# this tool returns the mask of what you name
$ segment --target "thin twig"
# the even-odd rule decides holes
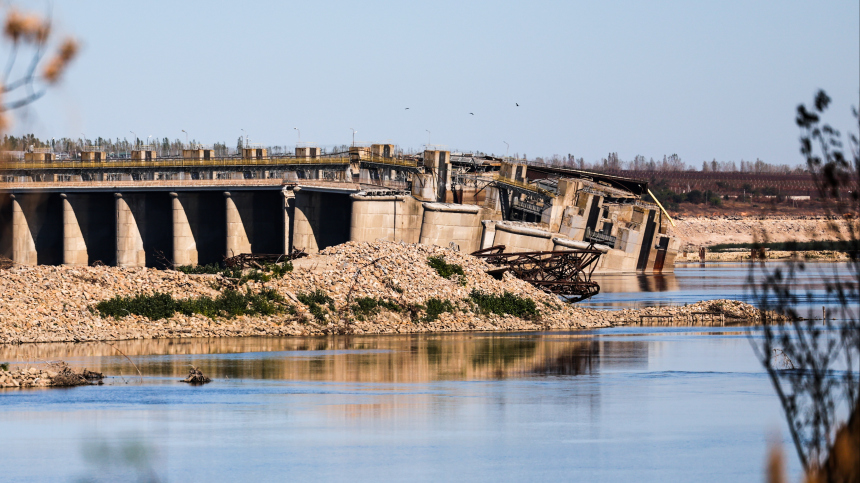
[[[143,377],[141,372],[139,369],[129,357],[118,348],[114,345],[108,341],[104,342],[116,350],[128,360],[137,371],[140,377],[142,383]]]

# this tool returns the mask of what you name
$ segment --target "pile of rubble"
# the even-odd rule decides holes
[[[498,280],[484,273],[489,268],[484,261],[454,250],[434,246],[377,241],[372,243],[351,242],[325,249],[321,253],[293,262],[295,270],[265,282],[248,281],[238,288],[243,291],[275,290],[287,304],[287,310],[267,316],[209,317],[177,313],[167,319],[153,320],[131,314],[119,319],[102,317],[94,307],[99,302],[113,297],[158,292],[167,293],[176,299],[206,296],[215,298],[227,286],[234,286],[219,275],[190,275],[173,271],[103,267],[57,267],[47,266],[15,267],[3,271],[0,280],[0,343],[83,341],[164,338],[309,335],[337,333],[403,333],[482,330],[531,330],[601,327],[639,321],[640,311],[602,311],[564,304],[559,299],[507,274]],[[527,318],[483,313],[470,296],[473,291],[498,295],[508,292],[520,298],[533,301],[540,316]],[[443,257],[446,263],[461,265],[463,277],[443,278],[428,263],[429,257]],[[358,299],[379,301],[379,308],[360,316],[355,309]],[[331,301],[315,307],[308,300],[308,293]],[[433,302],[446,309],[428,317],[426,307]],[[665,313],[675,311],[696,311],[692,308],[644,309]]]
[[[378,242],[350,242],[325,249],[318,255],[294,263],[296,269],[291,275],[265,284],[290,297],[319,290],[331,297],[339,311],[325,313],[323,321],[315,320],[299,306],[299,316],[323,327],[348,324],[350,333],[423,332],[475,330],[529,330],[605,326],[609,324],[596,320],[585,323],[582,316],[590,311],[564,304],[558,299],[506,273],[500,281],[485,273],[490,268],[484,261],[464,253],[431,245]],[[516,296],[533,300],[541,316],[534,320],[523,320],[512,316],[480,314],[468,301],[472,291],[498,295],[508,292]],[[436,320],[422,321],[406,310],[398,313],[384,310],[369,320],[356,320],[349,312],[355,300],[364,297],[387,301],[404,308],[424,306],[430,298],[451,302],[456,310],[441,314]],[[465,278],[444,279],[427,263],[430,257],[443,257],[447,264],[461,265]]]

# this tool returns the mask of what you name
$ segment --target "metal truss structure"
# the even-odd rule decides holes
[[[499,268],[489,273],[498,274],[509,271],[517,277],[550,294],[562,296],[566,302],[575,303],[599,294],[600,286],[590,279],[602,252],[592,247],[575,250],[504,253],[505,245],[498,245],[477,251],[471,254],[485,260],[489,264]]]

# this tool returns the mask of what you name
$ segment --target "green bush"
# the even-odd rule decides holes
[[[466,278],[462,266],[455,264],[448,264],[442,256],[428,257],[428,265],[432,268],[442,277],[448,279],[453,279],[455,274],[460,284],[464,286],[466,285]]]
[[[177,304],[176,311],[183,313],[185,315],[192,315],[196,313],[211,318],[213,318],[219,315],[221,309],[218,300],[212,298],[207,296],[203,296],[193,299],[185,299],[176,301]]]
[[[325,322],[325,311],[324,306],[327,305],[332,312],[335,310],[334,300],[319,289],[318,289],[310,293],[297,293],[297,299],[304,305],[308,306],[309,310],[316,320],[320,322]]]
[[[170,294],[157,292],[150,294],[141,294],[126,297],[116,296],[108,300],[100,302],[96,305],[96,309],[101,315],[106,317],[121,318],[128,315],[138,315],[146,317],[152,320],[157,320],[170,317],[176,312],[176,303]]]
[[[278,264],[267,265],[266,268],[271,272],[273,277],[279,278],[283,277],[287,273],[293,271],[293,267],[292,262],[289,261]]]
[[[279,312],[285,301],[282,296],[273,289],[264,289],[259,292],[247,295],[249,306],[251,313],[263,315],[273,315]]]
[[[356,299],[355,303],[351,308],[352,312],[357,316],[359,320],[364,320],[364,318],[373,316],[377,314],[379,310],[378,305],[379,305],[377,300],[369,297],[363,297]]]
[[[476,304],[481,312],[502,315],[508,314],[525,319],[530,319],[538,317],[539,313],[533,300],[517,296],[506,291],[500,296],[473,290],[470,295],[469,299]]]
[[[237,267],[229,268],[222,268],[215,264],[199,265],[197,266],[185,265],[175,267],[175,270],[188,274],[221,274],[224,278],[239,279],[241,284],[251,280],[261,282],[268,282],[272,277],[279,278],[294,270],[291,261],[286,262],[271,264],[265,264],[261,270],[253,269],[248,274],[243,274],[243,270]]]
[[[376,299],[369,297],[362,297],[355,300],[356,303],[351,307],[352,312],[356,315],[359,320],[363,320],[368,317],[372,317],[378,313],[380,308],[384,308],[390,311],[401,313],[402,309],[397,303],[381,299]]]
[[[199,265],[195,266],[189,265],[176,266],[175,270],[188,274],[217,274],[222,272],[222,269],[216,264],[208,264],[206,265]]]
[[[425,314],[424,321],[427,322],[433,321],[437,319],[439,315],[445,312],[454,312],[454,305],[449,301],[436,298],[431,298],[426,300],[424,308],[425,310]]]
[[[249,272],[240,278],[240,283],[244,283],[250,280],[257,282],[267,282],[271,280],[270,276],[264,272],[259,271],[256,269],[254,269]]]
[[[104,317],[120,318],[131,314],[143,316],[153,320],[168,318],[177,312],[187,315],[199,314],[211,318],[221,315],[231,318],[240,315],[271,315],[284,311],[290,311],[294,309],[286,305],[283,298],[274,289],[268,289],[255,293],[243,293],[233,289],[226,289],[216,299],[206,296],[186,299],[174,300],[170,294],[160,293],[146,294],[124,297],[116,296],[111,299],[97,303],[95,309]]]
[[[8,371],[9,369],[9,364],[7,363],[4,363],[0,364],[0,370],[4,371]]]

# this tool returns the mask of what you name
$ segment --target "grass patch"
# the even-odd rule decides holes
[[[448,300],[444,300],[436,298],[431,298],[426,300],[424,308],[425,312],[424,321],[427,322],[435,321],[442,313],[449,312],[449,313],[454,311],[454,305]]]
[[[267,282],[273,278],[281,278],[285,275],[294,270],[291,261],[281,263],[265,264],[262,269],[254,269],[245,274],[242,269],[237,267],[231,268],[222,267],[216,264],[198,265],[197,266],[185,265],[175,267],[176,270],[186,274],[219,274],[228,279],[238,279],[240,284],[250,281],[261,282]]]
[[[95,309],[104,317],[120,318],[129,315],[138,315],[154,320],[158,320],[171,317],[177,312],[187,315],[199,314],[208,317],[224,316],[230,318],[242,315],[273,315],[280,312],[290,312],[294,311],[274,289],[267,289],[257,292],[244,293],[233,289],[227,289],[214,298],[206,296],[176,300],[169,294],[159,292],[122,297],[118,296],[96,304]]]
[[[217,274],[222,272],[222,268],[217,264],[209,264],[205,265],[196,265],[198,266],[186,265],[176,266],[174,269],[177,271],[187,274]]]
[[[441,277],[458,281],[461,285],[466,286],[466,279],[464,271],[461,265],[447,263],[442,256],[428,257],[428,265],[436,271]]]
[[[403,310],[398,304],[384,299],[376,299],[369,297],[362,297],[355,300],[356,303],[351,307],[352,312],[355,314],[357,319],[362,321],[377,314],[380,308],[399,313]]]
[[[477,305],[480,311],[486,314],[506,315],[507,314],[526,319],[533,319],[539,317],[539,312],[534,301],[530,299],[517,296],[506,291],[500,296],[473,290],[468,298]]]
[[[308,306],[309,310],[316,320],[320,322],[325,322],[326,305],[333,313],[335,310],[334,300],[321,290],[318,289],[310,293],[298,293],[296,296],[301,303]]]

